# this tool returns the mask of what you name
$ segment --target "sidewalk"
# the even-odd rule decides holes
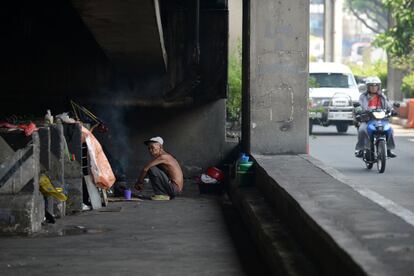
[[[200,196],[196,185],[187,183],[183,196],[167,202],[155,202],[147,200],[136,202],[124,202],[110,203],[108,208],[66,217],[50,227],[49,231],[34,237],[0,237],[0,275],[151,275],[254,275],[262,275],[261,264],[255,262],[255,256],[243,255],[236,247],[244,243],[244,252],[255,255],[254,250],[248,247],[248,237],[244,236],[243,229],[232,212],[222,206],[220,197],[208,196]],[[240,235],[235,235],[228,229],[237,231]],[[225,212],[232,221],[225,220]]]
[[[305,250],[321,270],[323,275],[414,275],[414,227],[410,224],[368,199],[350,185],[346,184],[336,177],[336,171],[309,156],[257,156],[253,156],[258,164],[257,173],[260,180],[257,183],[258,187],[292,231]]]
[[[412,128],[406,128],[398,124],[392,123],[392,127],[394,131],[395,136],[404,137],[414,137],[414,129]]]

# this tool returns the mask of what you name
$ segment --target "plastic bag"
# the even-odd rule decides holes
[[[91,171],[95,185],[101,188],[105,189],[109,189],[114,183],[116,179],[113,172],[109,162],[106,157],[100,144],[93,134],[89,130],[82,126],[82,141],[86,143],[88,151],[91,167]]]
[[[70,118],[67,112],[65,112],[61,114],[54,116],[57,118],[55,119],[60,119],[62,122],[70,124],[77,123],[75,122],[77,121],[72,118]]]
[[[208,175],[203,173],[201,176],[201,181],[206,184],[214,184],[218,182],[217,180],[213,178]]]
[[[55,188],[52,184],[50,179],[47,175],[43,174],[40,175],[39,184],[39,189],[41,193],[45,196],[51,196],[59,200],[60,201],[66,201],[68,197],[64,194],[62,189],[60,188]]]

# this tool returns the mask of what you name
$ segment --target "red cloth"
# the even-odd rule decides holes
[[[0,128],[16,129],[20,129],[23,130],[26,136],[30,136],[34,133],[33,132],[38,130],[35,124],[32,122],[26,125],[23,124],[15,125],[5,122],[0,122]]]
[[[18,126],[16,125],[11,124],[7,122],[0,122],[0,128],[7,128],[11,129],[14,128],[18,128]]]
[[[368,105],[369,109],[377,109],[382,107],[381,102],[380,96],[376,95],[374,96],[368,101]]]

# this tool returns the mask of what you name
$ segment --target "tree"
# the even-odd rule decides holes
[[[385,49],[392,59],[393,63],[400,68],[411,72],[414,68],[414,0],[383,0],[384,6],[390,10],[394,23],[387,31],[381,34],[376,38],[375,43],[376,45]]]
[[[375,33],[381,33],[385,32],[388,28],[388,10],[381,0],[345,0],[345,8],[351,12],[358,20]]]
[[[228,79],[228,88],[227,111],[227,116],[230,121],[239,121],[241,114],[241,100],[242,96],[241,93],[242,79],[241,81],[242,73],[241,75],[242,69],[242,49],[241,42],[242,41],[238,40],[236,49],[229,54]]]

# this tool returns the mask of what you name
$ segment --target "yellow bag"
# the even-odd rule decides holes
[[[59,200],[60,201],[65,201],[67,200],[67,196],[63,193],[63,189],[61,188],[55,188],[52,184],[50,178],[46,175],[41,173],[39,183],[40,188],[40,192],[45,196],[51,196]]]

